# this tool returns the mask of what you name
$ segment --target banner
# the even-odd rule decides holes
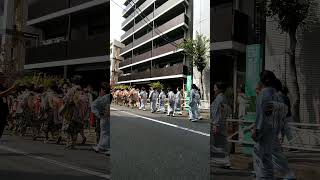
[[[255,90],[257,85],[260,80],[260,73],[262,70],[262,46],[259,44],[255,44],[251,45],[248,45],[246,51],[246,83],[245,88],[246,96],[251,97],[256,96],[256,92]]]
[[[185,95],[186,101],[186,105],[188,106],[190,98],[190,94],[192,83],[192,75],[188,75],[187,78],[186,93],[186,97]],[[188,109],[190,108],[186,108],[186,111],[190,110]]]

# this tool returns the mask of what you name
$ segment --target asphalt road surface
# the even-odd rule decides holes
[[[0,179],[3,180],[59,180],[103,180],[110,179],[110,167],[109,158],[105,155],[96,153],[90,149],[91,145],[78,146],[76,150],[65,150],[63,145],[56,145],[52,142],[48,144],[45,144],[39,141],[32,141],[30,137],[19,137],[8,135],[3,136],[0,142]]]
[[[195,123],[189,122],[187,117],[167,117],[166,115],[157,113],[153,114],[147,111],[134,110],[118,106],[113,106],[111,110],[111,152],[112,180],[209,180],[210,175],[209,156],[209,121],[205,120]]]

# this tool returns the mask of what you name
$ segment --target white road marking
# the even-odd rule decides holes
[[[115,108],[111,108],[111,110],[119,111],[119,112],[133,116],[137,117],[151,121],[161,124],[165,125],[179,129],[183,130],[197,134],[208,137],[210,137],[210,134],[195,130],[184,127],[177,125],[169,123],[154,119],[138,115],[124,111],[121,111]]]
[[[40,156],[36,156],[32,155],[29,153],[25,152],[15,149],[11,148],[6,146],[0,145],[0,149],[6,151],[23,155],[30,158],[46,162],[50,164],[56,165],[61,167],[73,170],[84,173],[86,174],[95,176],[110,180],[111,179],[110,175],[109,175],[94,171],[83,168],[78,167],[64,163],[46,158]]]

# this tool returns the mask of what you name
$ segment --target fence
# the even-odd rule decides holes
[[[317,152],[320,152],[320,124],[302,123],[288,123],[290,129],[293,136],[293,137],[290,141],[286,140],[282,145],[282,147],[287,148],[291,148],[301,150]],[[238,127],[239,127],[238,131],[235,132],[228,136],[228,141],[232,143],[235,143],[247,145],[252,145],[255,143],[252,141],[245,141],[243,135],[246,131],[250,131],[251,129],[254,125],[252,121],[248,121],[236,119],[227,119],[228,125],[230,128],[229,124],[238,123]],[[244,124],[248,125],[244,128],[240,128],[242,127],[240,126]]]

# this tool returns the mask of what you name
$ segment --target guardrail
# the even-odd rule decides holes
[[[293,138],[289,141],[287,140],[283,142],[282,147],[287,148],[302,150],[309,151],[320,152],[320,124],[304,123],[297,123],[292,122],[288,123],[290,129],[293,136]],[[238,123],[239,130],[228,136],[228,141],[232,143],[242,144],[247,145],[255,145],[254,141],[245,141],[243,137],[244,133],[251,130],[254,126],[254,122],[238,119],[227,119],[228,124],[228,128],[229,128],[229,124],[235,125],[231,123]],[[246,124],[247,126],[245,128],[241,128],[241,126]]]

